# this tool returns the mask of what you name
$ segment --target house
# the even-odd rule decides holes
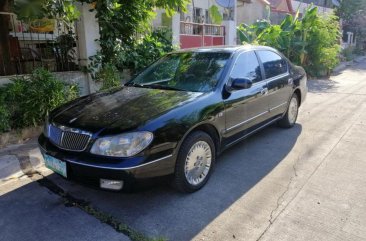
[[[334,8],[340,4],[338,0],[303,0],[299,1],[295,0],[292,0],[292,5],[295,11],[299,11],[300,14],[303,14],[306,8],[307,9],[312,4],[318,8],[318,13],[323,14],[325,14],[333,12]]]
[[[292,1],[290,0],[269,0],[270,4],[271,11],[271,15],[270,17],[271,23],[275,24],[279,24],[286,16],[286,15],[290,14],[294,15],[296,13],[295,12],[292,6]]]
[[[236,27],[242,23],[251,24],[260,19],[267,18],[269,14],[270,3],[266,0],[240,0],[234,1],[196,0],[187,6],[187,12],[179,12],[171,17],[167,16],[164,10],[157,10],[156,18],[153,21],[153,26],[156,28],[164,27],[172,29],[173,37],[173,43],[181,48],[188,48],[205,46],[226,45],[234,45],[237,43],[236,34]],[[219,13],[222,17],[222,22],[218,23],[214,23],[210,16],[210,13],[212,6],[217,7]]]
[[[230,12],[222,7],[217,5],[212,1],[192,1],[192,4],[187,5],[187,12],[180,11],[171,17],[167,16],[164,10],[158,9],[156,17],[153,21],[153,27],[157,28],[164,27],[172,30],[173,38],[173,44],[182,48],[188,48],[204,46],[223,45],[227,42],[225,39],[225,26],[221,23],[213,23],[209,13],[211,7],[215,5],[223,18],[228,19]]]
[[[238,26],[242,23],[248,24],[248,25],[252,24],[258,20],[263,19],[267,19],[270,15],[270,2],[266,0],[247,0],[243,1],[238,1],[237,4],[237,16],[236,21]]]

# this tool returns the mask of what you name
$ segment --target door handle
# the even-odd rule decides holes
[[[293,84],[293,78],[289,78],[288,80],[288,84],[291,85]]]
[[[264,95],[268,94],[268,88],[263,88],[260,93],[262,94],[260,95]]]

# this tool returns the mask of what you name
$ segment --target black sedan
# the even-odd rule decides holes
[[[77,99],[52,111],[47,118],[43,134],[39,138],[39,145],[44,157],[46,166],[66,178],[91,182],[104,189],[119,190],[129,187],[139,180],[162,176],[171,176],[174,186],[179,190],[185,192],[194,192],[206,184],[214,168],[216,157],[225,149],[272,123],[276,123],[285,128],[292,127],[296,121],[299,107],[306,97],[307,91],[306,83],[307,79],[304,69],[291,63],[280,53],[273,48],[257,46],[237,46],[235,47],[202,48],[178,51],[168,54],[147,68],[122,87],[104,92],[94,94]]]

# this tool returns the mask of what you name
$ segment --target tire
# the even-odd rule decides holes
[[[294,126],[296,122],[298,114],[299,106],[299,99],[297,95],[297,94],[294,93],[291,98],[286,113],[278,123],[280,127],[286,128],[290,128]]]
[[[216,156],[215,155],[216,152],[214,143],[211,137],[206,133],[202,131],[195,131],[186,138],[182,144],[178,153],[176,164],[173,184],[176,189],[181,192],[188,193],[194,192],[202,188],[207,182],[214,168]]]

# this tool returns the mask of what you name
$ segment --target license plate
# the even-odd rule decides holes
[[[66,162],[60,160],[49,155],[45,154],[43,154],[45,162],[45,166],[55,172],[65,177],[67,177],[67,173]]]

